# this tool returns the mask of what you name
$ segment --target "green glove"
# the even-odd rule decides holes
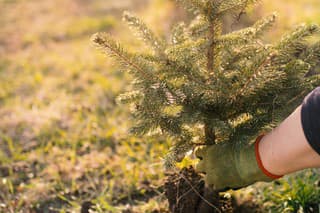
[[[208,146],[204,146],[196,148],[195,154],[200,160],[196,167],[197,172],[205,173],[205,181],[209,186],[213,185],[216,190],[231,189],[229,188],[236,189],[250,185],[258,181],[262,181],[269,182],[282,176],[276,176],[269,173],[264,169],[259,156],[258,145],[263,135],[260,135],[257,139],[255,144],[233,143],[225,143]]]

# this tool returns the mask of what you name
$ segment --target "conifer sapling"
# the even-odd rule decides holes
[[[91,38],[97,47],[115,59],[121,64],[125,72],[130,72],[136,79],[132,82],[133,90],[119,96],[119,101],[134,104],[133,114],[136,125],[131,129],[134,133],[143,135],[152,132],[161,132],[175,141],[165,159],[165,166],[170,168],[189,151],[199,144],[229,143],[250,142],[262,131],[272,128],[293,110],[302,98],[320,82],[317,69],[320,61],[320,41],[311,43],[306,40],[319,32],[319,26],[312,24],[299,26],[291,32],[285,35],[275,44],[266,44],[261,39],[262,35],[275,23],[276,15],[272,14],[258,21],[250,27],[224,34],[222,30],[222,20],[225,15],[244,10],[258,1],[254,0],[177,0],[177,2],[193,13],[195,18],[189,24],[183,23],[178,23],[173,27],[169,41],[155,35],[142,20],[127,12],[124,13],[123,18],[138,37],[142,40],[151,48],[151,52],[139,53],[131,53],[126,50],[107,33],[97,33]]]

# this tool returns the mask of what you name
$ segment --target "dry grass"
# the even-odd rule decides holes
[[[167,205],[162,194],[161,187],[163,177],[161,159],[168,148],[169,141],[163,138],[140,138],[128,135],[127,130],[130,123],[128,107],[115,105],[115,96],[130,88],[127,84],[130,78],[126,73],[121,73],[113,63],[95,50],[90,43],[90,35],[98,31],[108,31],[121,40],[131,49],[144,51],[141,43],[132,38],[127,27],[120,21],[122,10],[129,9],[141,15],[156,32],[166,36],[170,30],[171,23],[187,16],[179,8],[178,13],[171,0],[123,0],[119,1],[107,0],[41,0],[21,0],[17,1],[1,0],[0,5],[0,120],[0,212],[78,212],[84,201],[90,201],[95,205],[98,212],[119,212],[128,209],[134,212],[150,212],[154,210],[164,211]],[[282,15],[279,24],[281,30],[272,32],[269,37],[280,34],[294,23],[304,21],[319,20],[319,1],[314,0],[309,3],[302,1],[286,1],[281,3],[263,4],[269,6],[258,9],[264,14],[276,7]],[[296,15],[297,10],[301,15]]]

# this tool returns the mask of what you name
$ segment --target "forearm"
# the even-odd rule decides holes
[[[267,170],[273,174],[278,175],[283,175],[287,174],[304,169],[309,168],[320,167],[320,155],[312,148],[307,139],[302,126],[301,117],[301,105],[295,111],[276,128],[272,131],[263,137],[259,145],[259,151],[263,165]],[[320,132],[315,133],[320,135]]]

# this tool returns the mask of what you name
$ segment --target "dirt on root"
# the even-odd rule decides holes
[[[257,213],[262,212],[259,206],[249,201],[240,205],[238,205],[234,197],[228,198],[218,194],[220,193],[205,186],[205,183],[200,175],[196,173],[192,167],[187,168],[183,168],[179,173],[172,173],[168,174],[165,182],[164,189],[167,200],[168,198],[170,212],[175,213],[215,213],[219,212],[228,213]]]

